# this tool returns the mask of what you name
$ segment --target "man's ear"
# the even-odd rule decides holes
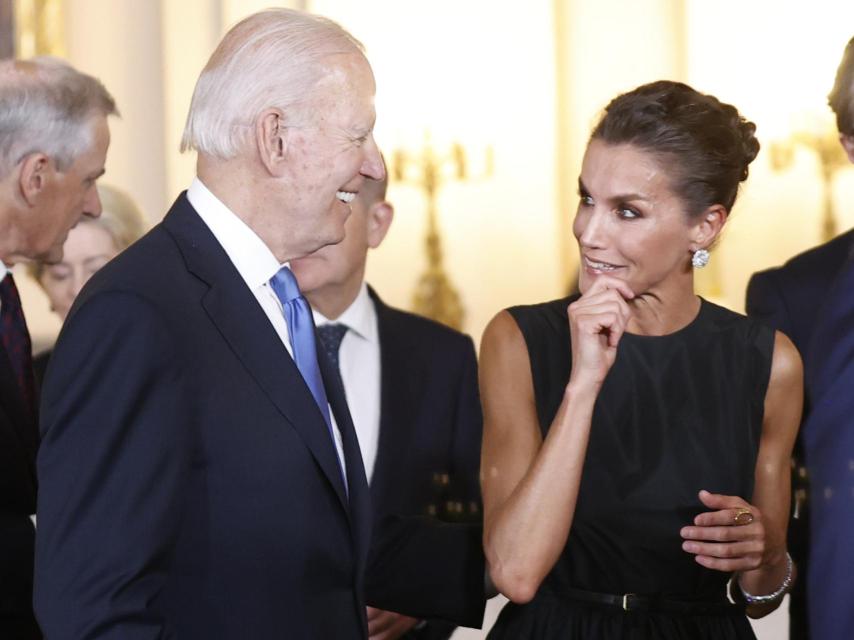
[[[262,112],[256,121],[254,133],[256,145],[262,163],[270,174],[277,177],[281,176],[284,170],[287,147],[287,137],[288,129],[284,126],[283,117],[280,111],[276,109],[269,109]]]
[[[849,159],[850,162],[854,163],[854,135],[840,134],[839,137],[840,142]]]
[[[18,183],[21,196],[28,205],[34,206],[36,201],[47,185],[50,175],[54,170],[53,164],[48,156],[42,153],[32,153],[24,158],[20,164]]]
[[[368,212],[368,231],[367,235],[368,245],[371,248],[376,248],[381,244],[389,229],[394,216],[394,209],[392,204],[384,199],[371,205]]]
[[[706,210],[692,228],[691,238],[692,240],[690,250],[695,251],[699,249],[709,249],[720,234],[728,217],[728,211],[721,205],[714,205]]]

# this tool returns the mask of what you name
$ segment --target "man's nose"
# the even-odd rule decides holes
[[[365,159],[361,168],[361,173],[367,177],[378,181],[385,178],[386,171],[382,156],[372,134],[365,144]]]
[[[102,204],[97,189],[93,185],[87,195],[84,205],[83,215],[93,218],[96,218],[100,216],[102,212]]]

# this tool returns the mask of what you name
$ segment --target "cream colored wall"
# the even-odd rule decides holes
[[[372,0],[353,4],[336,0],[313,0],[310,9],[336,19],[365,43],[377,80],[377,140],[388,156],[398,146],[417,151],[428,128],[438,150],[456,139],[469,149],[473,165],[482,165],[487,143],[494,148],[495,172],[491,178],[447,185],[439,194],[439,222],[443,232],[446,269],[462,297],[467,312],[466,329],[477,337],[495,312],[511,304],[547,299],[560,293],[559,240],[555,209],[555,175],[554,72],[550,7],[547,2],[517,3],[471,0],[463,3],[447,0],[424,3]],[[369,260],[368,279],[390,303],[409,308],[414,285],[425,266],[423,244],[425,205],[423,194],[414,186],[392,184],[389,195],[398,210],[388,238]]]
[[[163,68],[164,106],[164,129],[162,133],[165,140],[166,186],[167,200],[163,202],[150,214],[155,220],[162,216],[171,199],[187,187],[195,174],[195,153],[180,154],[178,150],[185,122],[196,80],[224,31],[225,18],[220,3],[209,0],[183,0],[179,1],[161,0],[161,25],[165,64]],[[194,29],[187,29],[188,24],[194,25]]]
[[[821,110],[837,62],[854,20],[854,5],[828,0],[810,2],[769,0],[706,2],[699,0],[539,0],[524,4],[483,0],[437,0],[429,4],[388,0],[294,0],[289,6],[305,6],[338,20],[365,42],[377,76],[378,140],[387,153],[400,146],[417,150],[428,128],[438,148],[454,139],[465,144],[475,159],[482,159],[486,144],[494,148],[495,172],[489,179],[447,185],[439,194],[439,211],[448,271],[467,308],[466,329],[477,338],[488,320],[500,307],[560,296],[577,258],[569,227],[575,204],[575,183],[586,137],[598,112],[615,93],[659,77],[683,79],[734,103],[758,123],[760,140],[784,134],[793,115],[806,109]],[[102,79],[117,98],[123,117],[112,122],[113,138],[105,180],[128,190],[155,223],[194,174],[194,156],[178,154],[177,148],[195,78],[224,30],[245,15],[267,5],[263,0],[197,0],[137,2],[130,0],[67,0],[65,13],[69,60]],[[781,261],[817,241],[821,187],[813,155],[801,150],[789,172],[772,173],[764,150],[751,169],[751,178],[701,286],[708,292],[711,280],[719,279],[716,298],[739,310],[745,284],[752,271]],[[394,184],[389,193],[399,212],[388,239],[371,259],[368,276],[390,303],[408,308],[414,284],[423,268],[424,199],[416,187]],[[21,282],[31,329],[38,344],[50,341],[59,327],[34,286]],[[854,170],[841,173],[834,188],[843,228],[853,225]]]
[[[722,298],[728,306],[741,310],[748,277],[755,271],[784,262],[789,257],[820,242],[820,219],[823,188],[815,155],[805,150],[797,151],[793,167],[780,173],[771,170],[768,151],[772,140],[786,138],[805,115],[814,114],[833,123],[826,99],[845,45],[854,34],[854,3],[831,0],[812,0],[808,3],[791,0],[756,0],[752,2],[687,0],[688,81],[701,89],[733,103],[758,126],[757,135],[763,147],[750,169],[750,177],[735,207],[724,238],[713,257],[719,265],[723,287]],[[834,190],[840,230],[854,226],[854,167],[839,172]]]

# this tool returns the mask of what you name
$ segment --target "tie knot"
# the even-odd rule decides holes
[[[338,323],[331,323],[318,326],[317,331],[321,341],[327,353],[337,362],[337,357],[343,338],[349,329],[346,325]]]
[[[289,302],[298,298],[302,295],[293,272],[286,266],[280,269],[270,280],[270,284],[277,296],[283,304]]]

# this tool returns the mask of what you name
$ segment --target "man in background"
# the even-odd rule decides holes
[[[0,60],[0,333],[3,342],[0,351],[0,638],[24,639],[41,637],[32,612],[34,529],[30,516],[36,509],[35,457],[38,442],[36,392],[34,386],[30,339],[11,269],[17,263],[38,260],[51,263],[62,259],[62,247],[69,230],[86,216],[97,217],[102,210],[94,183],[103,173],[109,138],[107,116],[117,113],[114,101],[99,81],[56,60],[35,59],[27,61]]]
[[[313,310],[318,333],[329,358],[338,367],[358,438],[369,484],[376,524],[375,537],[381,537],[385,518],[410,515],[437,516],[446,520],[481,522],[478,476],[482,423],[477,384],[477,363],[472,339],[433,321],[387,306],[364,280],[368,250],[380,246],[395,216],[392,204],[386,200],[387,179],[366,181],[351,204],[352,212],[345,225],[345,239],[290,264]],[[371,607],[367,612],[370,637],[385,640],[400,638],[443,639],[450,636],[455,626],[439,621],[424,621]],[[369,603],[372,595],[371,572],[367,579]]]
[[[850,548],[850,538],[839,538],[841,531],[828,515],[828,507],[836,507],[846,494],[848,513],[854,513],[854,486],[839,487],[834,498],[828,455],[836,452],[850,459],[854,445],[840,449],[845,433],[854,431],[854,408],[848,413],[847,426],[835,419],[822,418],[821,414],[844,400],[842,393],[827,390],[826,378],[817,371],[828,365],[827,351],[834,347],[826,338],[832,334],[842,347],[854,331],[854,323],[848,325],[848,337],[843,336],[842,325],[830,327],[825,325],[844,316],[843,299],[854,300],[854,289],[845,290],[838,282],[844,279],[845,269],[851,270],[850,257],[854,244],[854,228],[828,242],[794,257],[781,267],[757,273],[750,280],[747,291],[747,313],[782,331],[793,340],[804,361],[806,389],[803,420],[793,456],[793,517],[790,521],[788,547],[801,576],[790,595],[790,639],[795,640],[852,637],[854,630],[839,635],[816,630],[850,612],[854,594],[829,577],[836,571],[845,571],[844,579],[850,584],[850,569],[854,559],[842,563],[842,544]],[[854,43],[854,38],[847,44],[828,102],[836,115],[840,144],[854,163]],[[844,377],[840,363],[836,372],[837,385],[847,379],[847,398],[854,397],[854,379]],[[826,381],[821,383],[816,387],[818,377]],[[848,600],[839,599],[848,592]],[[830,487],[831,498],[825,494]]]

